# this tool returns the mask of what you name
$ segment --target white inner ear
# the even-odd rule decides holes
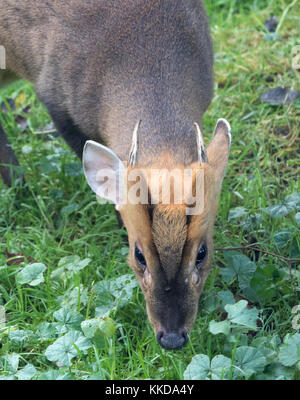
[[[229,141],[229,147],[231,146],[231,142],[232,138],[231,133],[231,127],[229,123],[226,119],[222,118],[218,119],[215,130],[214,135],[217,133],[218,129],[219,123],[221,124],[225,124],[226,128],[226,134],[228,135]]]
[[[91,140],[88,140],[85,144],[83,151],[83,170],[88,183],[92,190],[101,198],[103,198],[117,205],[123,204],[124,194],[124,178],[125,168],[122,162],[115,153],[105,146]]]

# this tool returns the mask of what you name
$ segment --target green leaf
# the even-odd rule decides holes
[[[62,267],[61,267],[52,271],[50,276],[52,280],[61,281],[65,285],[67,281],[67,277],[68,278],[74,275],[67,274],[69,273]]]
[[[94,375],[90,375],[88,378],[88,380],[94,380],[92,381],[99,380],[103,380],[103,376],[100,374],[92,374]]]
[[[267,303],[271,301],[276,295],[278,288],[277,279],[278,281],[278,269],[273,265],[262,266],[257,268],[250,282],[250,287],[243,289],[243,292],[247,298],[251,301],[256,302],[263,302]]]
[[[264,210],[266,213],[274,218],[280,218],[280,217],[288,215],[291,211],[299,211],[300,209],[300,193],[294,193],[292,194],[287,196],[284,201],[279,204],[267,207]]]
[[[292,380],[295,374],[295,370],[294,368],[290,368],[283,366],[278,362],[273,362],[275,363],[272,363],[266,367],[262,374],[257,376],[256,379],[265,380]]]
[[[31,153],[33,149],[32,150],[32,146],[28,145],[26,145],[22,146],[22,150],[21,148],[23,154],[29,154]]]
[[[198,354],[193,357],[190,364],[189,364],[184,372],[184,379],[187,380],[202,380],[207,379],[210,372],[210,361],[207,355],[202,354]]]
[[[70,373],[61,373],[61,371],[59,370],[49,370],[49,371],[41,373],[38,377],[37,379],[40,380],[71,380],[73,379]]]
[[[42,173],[47,175],[54,172],[60,172],[61,170],[61,164],[59,160],[59,156],[57,155],[49,155],[45,157],[41,157],[39,161],[40,168]]]
[[[246,378],[250,378],[252,374],[256,374],[263,371],[267,363],[266,359],[259,349],[254,347],[246,346],[242,346],[236,349],[234,365],[235,366],[233,375],[234,377],[245,376]]]
[[[50,197],[52,197],[55,201],[59,200],[63,198],[63,194],[62,190],[58,189],[51,189],[49,192]]]
[[[264,40],[268,42],[268,41],[272,41],[279,40],[280,38],[280,36],[275,32],[270,32],[264,35]],[[278,104],[276,103],[275,103],[276,105]]]
[[[37,371],[33,365],[31,364],[27,364],[24,368],[20,369],[16,374],[16,376],[18,379],[19,380],[29,380],[33,378],[36,375]]]
[[[270,206],[266,208],[264,208],[264,211],[269,215],[274,218],[279,218],[283,216],[285,216],[289,213],[289,209],[288,208],[285,204],[281,203],[281,204]]]
[[[17,372],[19,364],[19,357],[21,357],[17,354],[8,354],[4,356],[1,356],[0,359],[0,368],[1,372],[6,372],[14,374]]]
[[[88,300],[88,289],[83,286],[83,284],[78,285],[80,286],[72,287],[64,292],[63,295],[57,297],[56,299],[59,304],[61,307],[74,308],[78,305],[78,301],[80,301],[80,305],[81,304],[85,306],[87,304]],[[80,292],[80,296],[79,298],[79,294]]]
[[[8,380],[6,381],[11,380],[15,380],[15,375],[13,374],[4,375],[6,374],[0,374],[0,380]]]
[[[217,355],[212,359],[211,364],[211,378],[212,380],[229,379],[232,361],[229,358],[222,355]]]
[[[70,215],[74,212],[80,209],[80,205],[76,203],[71,203],[66,206],[62,207],[61,211],[61,215],[65,217],[69,216]]]
[[[72,256],[68,256],[64,257],[59,261],[58,266],[63,268],[69,271],[78,272],[85,268],[91,261],[92,260],[88,258],[81,260],[79,256],[75,255],[70,255]]]
[[[46,268],[45,264],[39,263],[34,263],[26,266],[16,275],[16,279],[17,283],[21,284],[28,284],[31,286],[36,286],[43,282],[44,282],[44,278],[43,273],[45,272]]]
[[[228,318],[231,323],[245,328],[253,330],[258,330],[256,322],[258,318],[258,310],[254,307],[250,309],[247,308],[247,304],[248,304],[246,300],[241,300],[235,304],[231,305],[229,304],[225,306],[225,309],[228,314]]]
[[[283,230],[276,231],[274,234],[273,238],[275,243],[278,248],[278,249],[282,249],[291,241],[294,231],[291,229],[281,229]]]
[[[66,176],[75,177],[79,176],[83,174],[82,163],[78,162],[71,162],[65,165],[65,172]]]
[[[64,307],[59,310],[55,312],[54,311],[53,317],[59,322],[55,324],[57,328],[60,333],[64,333],[72,329],[80,329],[80,325],[84,318],[83,317],[79,312],[78,312]]]
[[[43,322],[38,326],[38,328],[36,331],[36,336],[37,334],[40,340],[45,340],[54,339],[57,335],[58,334],[57,327],[57,323],[53,323]]]
[[[129,253],[129,248],[127,247],[122,247],[120,250],[120,252],[122,256],[123,257],[127,256]]]
[[[112,295],[117,299],[120,306],[122,305],[122,306],[128,303],[132,296],[134,288],[138,287],[138,284],[136,279],[134,275],[130,274],[124,274],[117,278],[113,279],[109,281],[109,289]],[[107,282],[108,284],[108,281],[104,281]]]
[[[111,318],[107,317],[102,317],[104,318],[100,318],[99,324],[99,328],[103,335],[109,338],[115,334],[116,329],[114,321]]]
[[[298,193],[294,193],[290,195],[289,195],[285,198],[285,202],[290,210],[293,210],[300,211],[300,192]]]
[[[300,227],[300,212],[297,212],[295,216],[296,222],[299,227]]]
[[[92,346],[90,340],[82,335],[80,332],[72,330],[56,340],[55,342],[46,349],[45,355],[49,361],[56,362],[58,366],[71,366],[71,360],[78,355],[76,347],[82,352],[86,354],[87,350]]]
[[[222,355],[218,355],[213,358],[211,363],[207,355],[200,354],[193,357],[191,363],[189,364],[184,372],[184,380],[204,380],[211,379],[213,380],[228,379],[230,373],[231,363],[230,359]]]
[[[92,339],[98,348],[104,347],[105,342],[104,338],[106,337],[108,338],[114,335],[116,330],[114,322],[111,318],[107,317],[99,317],[83,321],[81,324],[81,328],[84,334],[87,338]]]
[[[263,336],[255,337],[251,343],[251,346],[259,349],[266,359],[268,364],[271,364],[277,357],[277,351],[278,343],[276,343],[277,338],[278,339],[276,335],[272,336],[273,337]]]
[[[248,215],[248,211],[246,211],[246,209],[242,207],[237,207],[235,208],[230,210],[229,212],[228,221],[230,221],[234,219],[239,219],[247,215]]]
[[[73,275],[78,273],[86,267],[86,266],[92,261],[88,258],[81,260],[79,256],[75,255],[71,255],[73,256],[68,256],[61,258],[58,264],[58,268],[51,272],[50,278],[58,281],[62,281],[64,285],[66,284],[68,279],[71,279],[75,276]],[[60,301],[64,297],[68,297],[66,293],[64,295],[59,297]],[[80,285],[80,291],[82,291],[82,285]],[[76,291],[76,288],[72,288],[72,290]],[[68,299],[66,298],[66,303]],[[77,294],[78,296],[78,289]]]
[[[93,338],[99,330],[99,318],[100,320],[99,316],[98,318],[89,319],[82,322],[81,324],[81,328],[83,332],[84,335],[88,338]]]
[[[221,333],[228,335],[230,331],[230,322],[227,320],[226,320],[219,322],[212,320],[209,324],[209,332],[215,335]]]
[[[221,305],[224,310],[225,305],[228,304],[235,304],[235,300],[233,295],[231,291],[229,290],[225,290],[227,291],[219,291],[217,295],[221,300]]]
[[[225,282],[229,282],[237,277],[239,282],[239,286],[241,290],[250,285],[250,280],[252,279],[253,275],[256,270],[256,264],[249,259],[249,258],[242,254],[235,252],[225,252],[224,256],[226,263],[226,267],[221,270],[221,274]]]
[[[19,346],[26,346],[31,342],[37,338],[31,330],[16,330],[9,333],[9,338],[11,342],[12,345]]]
[[[245,219],[241,221],[241,227],[245,230],[250,230],[258,227],[262,222],[264,218],[263,217],[260,213],[253,213],[255,214],[250,214],[244,218]]]
[[[134,288],[138,286],[138,284],[134,276],[130,274],[126,274],[117,278],[108,280],[100,281],[94,285],[94,291],[97,296],[96,301],[96,316],[107,316],[112,310],[116,310],[117,308],[122,307],[128,303],[132,297]]]
[[[208,292],[204,292],[202,296],[200,298],[200,306],[201,310],[205,311],[209,313],[210,313],[216,310],[220,306],[221,300],[218,295],[218,293],[214,290],[212,290]]]
[[[289,367],[295,365],[299,360],[300,362],[300,333],[296,333],[293,335],[285,338],[284,343],[281,347],[279,353],[279,361],[285,366]]]

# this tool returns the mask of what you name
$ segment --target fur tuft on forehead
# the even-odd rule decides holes
[[[187,219],[185,207],[180,205],[167,205],[159,204],[153,208],[152,223],[152,235],[159,257],[161,265],[164,270],[169,281],[175,278],[181,263],[183,249],[187,236]]]

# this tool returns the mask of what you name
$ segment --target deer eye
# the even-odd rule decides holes
[[[206,256],[207,252],[207,248],[205,244],[204,244],[199,247],[196,259],[196,267],[199,268],[200,268],[202,263]]]
[[[135,248],[135,257],[139,265],[144,272],[146,268],[146,261],[142,252],[136,245]]]

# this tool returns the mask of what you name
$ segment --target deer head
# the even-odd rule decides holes
[[[97,195],[114,203],[122,218],[128,233],[130,249],[128,259],[128,263],[133,270],[145,297],[148,317],[160,345],[167,349],[178,349],[185,345],[197,314],[199,297],[211,267],[213,244],[213,229],[221,186],[228,160],[231,139],[229,123],[222,118],[217,123],[212,141],[205,151],[203,139],[199,126],[195,123],[198,155],[198,161],[188,165],[178,165],[171,170],[167,167],[162,172],[157,170],[157,165],[153,162],[153,168],[142,168],[138,163],[138,131],[139,123],[135,126],[128,166],[123,162],[108,148],[91,140],[86,142],[83,154],[83,164],[85,175],[90,186]]]

